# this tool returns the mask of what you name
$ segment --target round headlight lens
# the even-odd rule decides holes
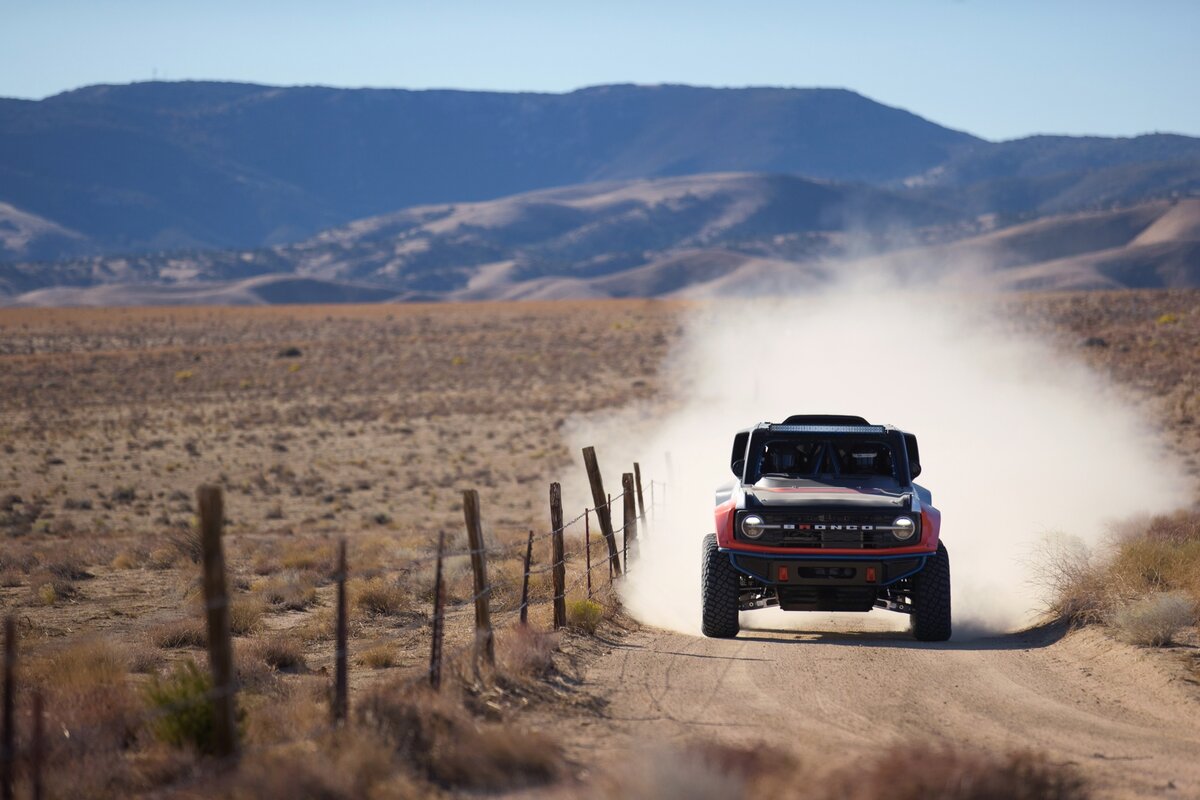
[[[756,539],[760,537],[764,531],[764,521],[760,516],[751,514],[744,517],[741,523],[741,528],[742,532],[747,538]]]
[[[908,540],[915,534],[915,523],[911,518],[905,517],[898,517],[892,522],[893,530],[893,535],[900,540]]]

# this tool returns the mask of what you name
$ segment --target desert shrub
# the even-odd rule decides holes
[[[150,569],[161,570],[172,568],[179,562],[180,556],[179,552],[173,547],[166,546],[156,548],[150,552],[146,560],[146,564]]]
[[[71,579],[62,577],[46,571],[39,570],[30,576],[30,586],[33,598],[36,603],[43,605],[50,606],[62,601],[73,599],[79,595],[78,589]]]
[[[315,573],[286,570],[280,573],[258,580],[252,586],[252,590],[275,609],[282,610],[303,610],[316,603],[317,597]]]
[[[122,550],[114,557],[110,563],[111,568],[119,570],[125,570],[137,568],[142,561],[137,552],[126,550]]]
[[[387,745],[356,731],[342,731],[335,744],[326,742],[317,747],[289,746],[254,755],[244,760],[231,784],[228,795],[232,800],[258,800],[262,798],[289,798],[293,800],[356,800],[368,797],[416,798],[429,795],[427,787],[420,787],[409,777],[396,772],[393,753]]]
[[[185,618],[156,626],[150,632],[151,639],[156,646],[163,648],[206,647],[207,643],[207,633],[206,624],[203,620],[196,618]]]
[[[497,665],[500,673],[511,678],[527,678],[544,676],[554,667],[553,656],[559,645],[559,638],[556,633],[540,631],[526,626],[518,626],[500,635],[497,644]]]
[[[1048,599],[1047,610],[1051,616],[1082,624],[1101,621],[1107,609],[1109,589],[1105,582],[1104,571],[1081,539],[1054,534],[1043,541],[1031,563],[1035,571],[1035,581],[1046,593]]]
[[[1027,752],[1017,752],[1000,755],[970,750],[945,748],[917,761],[908,749],[897,746],[870,763],[843,770],[834,780],[824,784],[826,798],[842,800],[874,800],[885,797],[889,800],[1023,800],[1084,800],[1089,796],[1084,781],[1073,768],[1054,764],[1043,756]]]
[[[185,527],[172,529],[165,534],[165,546],[172,550],[178,555],[194,563],[200,563],[203,553],[201,536],[197,525],[190,524]]]
[[[575,629],[591,634],[595,633],[604,617],[604,607],[593,600],[583,598],[568,600],[566,609],[568,625]]]
[[[45,740],[47,763],[57,766],[47,771],[46,795],[63,797],[96,796],[99,788],[119,783],[126,775],[127,767],[121,754],[136,737],[140,719],[140,709],[128,683],[125,653],[111,643],[98,639],[82,639],[32,657],[24,671],[31,685],[41,689],[45,697],[47,720],[53,720],[53,729],[60,733]]]
[[[1144,597],[1118,608],[1112,616],[1109,622],[1120,638],[1132,644],[1159,647],[1170,644],[1182,630],[1194,624],[1196,620],[1196,605],[1190,596],[1181,592],[1171,592]]]
[[[310,540],[289,541],[282,548],[280,556],[280,563],[283,568],[302,571],[316,571],[322,573],[328,573],[332,571],[334,560],[334,549],[332,544],[328,542],[314,542]]]
[[[410,594],[399,585],[381,578],[374,578],[367,580],[352,580],[347,587],[355,607],[367,614],[381,616],[393,615],[409,609],[412,601]]]
[[[256,631],[259,627],[266,612],[266,605],[260,598],[241,595],[234,597],[229,607],[230,626],[231,632],[235,635],[245,635]]]
[[[123,645],[123,652],[130,671],[136,673],[151,674],[157,671],[164,661],[164,655],[159,649],[145,643],[138,642],[130,644]]]
[[[1119,631],[1146,630],[1150,620],[1183,619],[1181,600],[1157,600],[1141,605],[1141,599],[1170,595],[1200,603],[1200,513],[1184,512],[1128,524],[1120,529],[1107,558],[1096,558],[1078,541],[1055,539],[1035,561],[1041,569],[1042,582],[1050,591],[1050,609],[1055,615],[1079,623],[1106,622]],[[1147,641],[1148,634],[1133,637]],[[1194,616],[1182,626],[1194,624]]]
[[[249,648],[250,655],[276,670],[285,671],[302,669],[307,665],[300,642],[283,634],[276,633],[253,642]]]
[[[290,630],[305,644],[332,640],[335,635],[335,616],[332,608],[321,608],[310,614],[301,622]]]
[[[554,779],[562,770],[562,756],[554,742],[540,735],[507,725],[477,722],[450,693],[436,693],[423,684],[396,682],[375,687],[357,705],[359,719],[365,727],[390,744],[398,754],[423,776],[444,786],[463,789],[495,791],[542,784]]]
[[[944,747],[916,761],[909,747],[895,747],[871,759],[856,760],[852,765],[824,774],[807,770],[787,754],[764,746],[747,747],[708,742],[682,750],[655,748],[624,768],[610,796],[713,798],[764,796],[795,796],[798,782],[807,787],[802,796],[810,800],[989,800],[1085,800],[1088,796],[1085,784],[1073,767],[1053,764],[1044,757],[1026,752],[998,754]]]
[[[201,753],[213,753],[215,746],[215,723],[210,695],[213,688],[211,677],[197,666],[194,661],[189,660],[178,664],[168,676],[154,676],[143,689],[147,706],[152,715],[149,727],[156,739],[175,747],[191,746]]]
[[[395,666],[397,662],[394,646],[384,643],[380,643],[363,650],[356,659],[357,663],[376,669],[381,669]]]

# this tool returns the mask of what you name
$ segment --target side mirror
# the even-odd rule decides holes
[[[910,463],[910,477],[915,480],[921,473],[921,467],[919,463]]]
[[[731,464],[731,469],[734,475],[740,479],[742,479],[745,469],[745,459],[738,459]]]

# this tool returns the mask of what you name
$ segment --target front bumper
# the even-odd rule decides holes
[[[886,586],[918,573],[933,552],[911,553],[896,555],[863,554],[859,555],[825,555],[809,553],[758,553],[722,548],[736,570],[764,584],[776,586]]]

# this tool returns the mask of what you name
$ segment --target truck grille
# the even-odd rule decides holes
[[[769,525],[782,525],[786,528],[766,531],[759,541],[764,544],[788,547],[819,549],[872,549],[896,547],[900,545],[889,531],[870,530],[874,526],[889,526],[895,518],[896,513],[803,513],[769,512],[761,515]]]

